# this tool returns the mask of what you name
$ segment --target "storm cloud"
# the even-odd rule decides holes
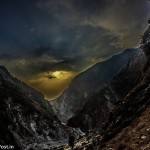
[[[114,46],[122,48],[127,47],[131,47],[137,45],[138,41],[138,37],[135,41],[130,42],[132,38],[136,36],[139,37],[140,32],[137,32],[137,30],[142,31],[145,27],[146,20],[148,19],[149,12],[149,8],[148,1],[146,0],[145,1],[141,0],[133,1],[135,0],[108,0],[104,1],[94,0],[93,1],[87,0],[75,1],[77,0],[69,0],[61,1],[57,0],[55,1],[45,0],[43,1],[39,1],[38,6],[42,9],[50,13],[50,14],[54,14],[55,17],[58,18],[61,23],[67,26],[90,26],[94,28],[97,28],[97,30],[103,29],[102,34],[108,34],[109,36],[116,37],[116,41],[113,43],[107,43],[109,44],[113,44]]]

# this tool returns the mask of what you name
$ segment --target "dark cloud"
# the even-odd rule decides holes
[[[53,79],[57,78],[57,77],[50,75],[45,76],[49,79]]]
[[[52,58],[51,58],[47,55],[42,56],[38,57],[25,57],[19,58],[17,57],[10,60],[12,61],[8,61],[9,59],[8,57],[4,57],[4,55],[2,55],[2,60],[1,58],[0,62],[3,66],[5,63],[9,70],[11,70],[15,75],[25,79],[29,79],[32,75],[33,76],[46,72],[52,72],[60,70],[67,71],[79,71],[77,67],[76,66],[76,60],[71,60],[70,58],[63,60],[56,60]],[[49,75],[46,77],[50,78],[54,78],[55,77]],[[12,58],[12,56],[8,56],[11,58]]]
[[[12,59],[14,57],[12,55],[5,53],[1,53],[0,55],[0,59]]]
[[[49,53],[51,49],[49,47],[47,48],[41,47],[37,49],[36,49],[33,53],[34,56],[39,57],[45,55],[43,54],[48,54]]]
[[[38,57],[36,58],[41,57],[45,55],[47,55],[49,57],[54,58],[58,60],[61,60],[65,58],[64,53],[65,50],[64,50],[60,48],[53,48],[49,46],[50,47],[40,46],[39,48],[35,49],[32,53],[32,57],[36,57],[34,58]]]
[[[83,0],[79,1],[73,0],[58,1],[60,0],[53,1],[46,0],[42,1],[39,1],[38,6],[51,14],[53,14],[59,19],[62,24],[69,26],[84,26],[88,25],[93,27],[93,28],[97,27],[102,28],[104,29],[101,34],[108,34],[108,35],[113,37],[117,37],[116,42],[115,40],[114,46],[122,48],[127,47],[131,47],[137,45],[140,32],[141,31],[145,28],[145,23],[148,17],[149,11],[148,1],[138,0],[137,1],[131,0],[110,0],[102,1],[96,0],[92,1],[88,0]],[[134,41],[130,42],[133,37],[138,37]],[[102,38],[100,34],[99,36],[100,36],[99,40]],[[136,31],[139,30],[139,32]]]
[[[132,0],[107,0],[103,1],[97,0],[82,0],[78,1],[74,0],[38,0],[36,1],[32,0],[28,0],[23,2],[15,0],[13,2],[8,0],[7,3],[2,0],[1,4],[1,13],[0,17],[2,21],[3,20],[0,26],[0,31],[1,35],[0,44],[3,48],[0,47],[0,51],[8,51],[8,53],[16,53],[20,55],[29,55],[34,54],[38,56],[47,53],[58,58],[67,56],[72,58],[79,53],[83,56],[86,55],[86,57],[91,57],[91,53],[93,54],[91,59],[96,56],[102,57],[104,55],[109,57],[115,53],[120,51],[125,48],[130,47],[135,47],[139,41],[139,36],[143,31],[146,25],[146,19],[148,18],[149,8],[147,1],[139,0],[136,1]],[[95,49],[99,49],[98,53]],[[49,48],[43,48],[44,47],[51,47]],[[86,61],[85,64],[89,64]],[[134,41],[132,40],[134,37]]]

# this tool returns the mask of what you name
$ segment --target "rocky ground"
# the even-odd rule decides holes
[[[105,146],[104,150],[112,149],[121,149],[121,148],[133,150],[149,150],[150,148],[150,107],[148,107],[137,120],[132,123],[131,125],[124,129],[116,136],[113,139],[106,143],[106,148]]]
[[[140,116],[139,118],[138,118],[131,124],[125,128],[119,133],[110,140],[107,141],[103,147],[100,147],[102,138],[101,134],[98,132],[89,133],[89,135],[75,141],[75,150],[149,150],[150,148],[150,107],[148,107]],[[66,150],[70,150],[69,146],[67,145],[63,146],[58,147],[60,148],[56,148],[53,150],[59,150],[63,149]]]

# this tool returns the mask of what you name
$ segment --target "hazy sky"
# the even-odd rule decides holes
[[[138,46],[140,36],[147,26],[147,21],[150,15],[150,2],[147,0],[0,0],[0,64],[6,66],[12,74],[23,80],[35,88],[44,92],[47,98],[53,98],[62,92],[68,85],[71,79],[78,73],[84,70],[90,66],[111,56],[121,51],[126,48],[134,47]]]

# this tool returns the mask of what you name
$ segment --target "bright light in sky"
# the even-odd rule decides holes
[[[56,77],[57,80],[63,80],[67,79],[72,76],[72,73],[65,71],[55,71],[50,74],[54,77]]]
[[[61,73],[60,71],[56,71],[52,73],[52,75],[58,78]]]
[[[68,86],[73,78],[77,75],[76,72],[66,71],[58,70],[60,71],[48,72],[50,73],[45,72],[34,76],[25,82],[27,83],[31,86],[38,90],[43,92],[46,98],[50,100],[55,98],[59,96]],[[52,76],[52,78],[49,78],[49,76]]]

